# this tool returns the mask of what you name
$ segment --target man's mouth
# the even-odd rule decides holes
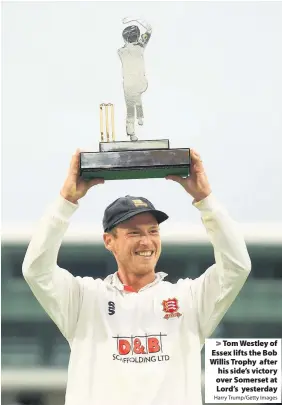
[[[146,257],[150,257],[152,256],[154,252],[151,250],[147,250],[145,251],[139,251],[135,252],[135,255]]]

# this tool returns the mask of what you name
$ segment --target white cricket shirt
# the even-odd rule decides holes
[[[155,281],[143,288],[137,293],[125,291],[116,274],[108,276],[105,280],[75,277],[67,271],[57,266],[57,255],[71,217],[78,207],[60,197],[55,202],[41,220],[28,248],[23,265],[23,275],[38,301],[56,324],[69,343],[71,349],[65,405],[201,405],[201,359],[200,352],[204,343],[204,339],[210,336],[236,297],[246,280],[251,268],[250,260],[243,237],[238,227],[212,194],[203,200],[192,204],[200,211],[202,220],[213,245],[215,254],[215,264],[209,268],[197,279],[181,279],[175,284],[165,281],[165,273],[157,273]]]

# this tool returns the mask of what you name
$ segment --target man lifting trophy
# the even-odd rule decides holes
[[[186,177],[190,175],[190,148],[170,149],[169,139],[138,140],[135,125],[137,120],[139,126],[144,124],[144,117],[142,99],[142,94],[147,90],[148,86],[145,72],[144,51],[152,35],[152,26],[142,19],[128,17],[122,20],[123,24],[131,24],[123,29],[122,34],[124,45],[118,49],[118,54],[122,67],[123,85],[126,108],[126,133],[129,138],[125,141],[117,141],[114,125],[114,105],[110,103],[100,103],[100,135],[99,152],[81,152],[80,157],[80,174],[84,179],[101,178],[105,180],[126,179],[163,178],[169,175],[178,175]]]

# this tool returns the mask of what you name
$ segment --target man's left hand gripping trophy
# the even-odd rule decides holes
[[[132,25],[125,28],[122,33],[125,44],[118,50],[118,54],[121,60],[122,65],[124,93],[127,111],[126,120],[126,131],[131,141],[137,141],[138,139],[135,133],[135,119],[137,118],[139,126],[144,124],[144,117],[141,95],[147,90],[148,84],[145,74],[144,56],[144,50],[152,34],[152,28],[145,20],[127,17],[121,21],[125,24],[134,21],[138,23],[145,28],[146,32],[141,35],[139,27],[136,25]]]

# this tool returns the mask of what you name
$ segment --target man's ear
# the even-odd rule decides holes
[[[113,238],[114,238],[112,234],[108,233],[104,233],[103,236],[103,237],[105,248],[111,252],[112,252]]]

